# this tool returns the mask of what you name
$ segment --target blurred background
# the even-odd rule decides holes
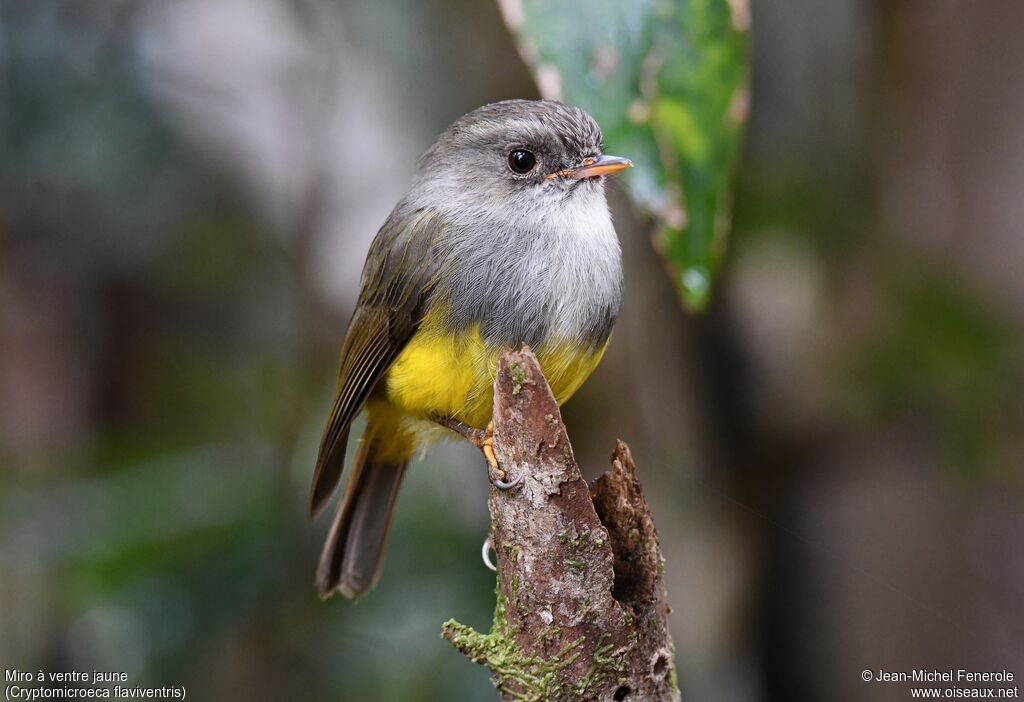
[[[400,499],[383,580],[363,602],[318,601],[311,580],[328,519],[307,522],[305,508],[317,442],[330,401],[337,354],[368,243],[410,181],[416,157],[456,117],[490,100],[537,95],[495,4],[465,0],[220,0],[70,2],[2,0],[0,9],[0,668],[125,670],[134,684],[185,684],[190,700],[495,700],[486,671],[458,655],[438,634],[449,616],[486,630],[492,614],[494,580],[477,555],[487,528],[484,473],[475,450],[453,442],[413,466]],[[907,687],[862,684],[861,669],[960,668],[1024,671],[1024,230],[1024,4],[961,0],[794,0],[753,6],[752,113],[738,180],[730,248],[709,310],[686,314],[649,243],[650,228],[613,185],[612,200],[627,269],[626,305],[604,363],[564,412],[580,462],[591,477],[604,470],[616,435],[631,445],[662,537],[683,698],[721,701],[906,700]]]

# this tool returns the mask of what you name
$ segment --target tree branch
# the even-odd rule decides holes
[[[498,600],[492,630],[486,636],[452,620],[444,625],[443,636],[465,655],[490,669],[502,700],[537,701],[585,700],[646,702],[679,701],[673,646],[667,624],[668,607],[662,578],[663,562],[653,522],[638,483],[628,446],[617,440],[610,470],[589,487],[580,474],[558,407],[533,354],[526,348],[519,352],[506,352],[499,361],[494,390],[495,449],[500,463],[512,479],[522,477],[521,486],[509,491],[490,490],[491,535],[499,566]]]

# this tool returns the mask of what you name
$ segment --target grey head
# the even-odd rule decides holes
[[[475,208],[531,210],[562,201],[574,195],[588,195],[603,189],[603,176],[625,169],[632,165],[627,159],[604,155],[601,130],[593,118],[582,109],[553,100],[508,100],[483,106],[456,120],[420,159],[414,189],[449,197],[456,192],[462,205]]]
[[[426,211],[435,213],[441,223],[433,251],[438,271],[436,292],[450,307],[450,323],[457,328],[479,323],[487,342],[497,345],[531,344],[535,349],[552,337],[597,346],[607,338],[622,300],[621,254],[604,195],[604,176],[629,168],[629,160],[603,154],[601,132],[595,121],[582,109],[549,100],[510,100],[480,107],[454,122],[422,156],[413,186],[397,210],[404,216]]]

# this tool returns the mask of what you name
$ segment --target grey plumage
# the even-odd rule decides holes
[[[481,107],[456,121],[421,158],[414,186],[398,208],[409,212],[435,208],[444,223],[434,243],[439,284],[433,293],[451,304],[452,324],[459,328],[480,322],[486,341],[497,346],[526,343],[536,348],[550,335],[599,347],[608,338],[621,305],[623,284],[620,248],[606,204],[603,179],[569,180],[543,178],[544,174],[581,165],[584,159],[600,155],[603,141],[599,127],[584,110],[553,101],[511,100]],[[526,145],[536,152],[540,167],[526,179],[503,167],[510,150]]]
[[[355,465],[321,556],[317,582],[322,596],[337,590],[352,598],[370,590],[379,575],[393,506],[404,471],[424,424],[435,430],[433,422],[465,410],[466,398],[459,407],[427,401],[413,407],[393,403],[383,382],[432,309],[444,309],[443,333],[464,331],[478,324],[489,350],[525,343],[541,350],[547,342],[568,343],[569,352],[589,359],[607,340],[622,302],[623,286],[620,249],[606,204],[602,174],[629,167],[626,159],[602,156],[601,131],[585,111],[556,102],[513,100],[486,105],[457,120],[421,158],[412,187],[390,215],[370,247],[362,275],[360,296],[342,347],[336,398],[321,441],[310,504],[315,515],[339,484],[351,421],[369,403],[369,417]],[[483,398],[487,383],[486,358],[443,357],[445,362],[469,365],[479,379],[466,397]],[[512,154],[528,150],[529,168],[513,168]],[[439,387],[437,397],[443,398],[449,387]]]

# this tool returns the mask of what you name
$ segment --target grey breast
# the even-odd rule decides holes
[[[481,219],[471,224],[456,224],[439,258],[442,262],[439,290],[451,310],[451,324],[458,329],[478,323],[489,345],[514,347],[524,343],[538,349],[551,336],[596,347],[607,341],[621,304],[623,281],[619,246],[605,208],[604,217],[594,222],[592,216],[573,220],[579,226],[565,226],[562,217],[539,226],[511,226]]]

